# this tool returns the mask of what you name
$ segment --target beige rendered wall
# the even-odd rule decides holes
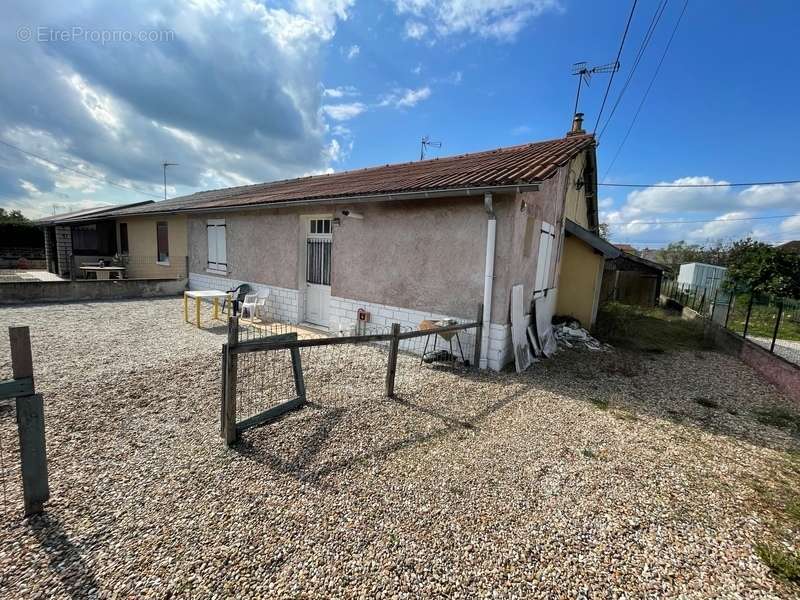
[[[576,223],[589,230],[586,191],[588,182],[584,182],[584,184],[580,190],[576,189],[576,183],[583,175],[586,164],[586,153],[582,153],[573,159],[569,165],[565,199],[566,211],[566,217]]]
[[[604,263],[603,255],[598,254],[588,245],[573,236],[567,236],[565,240],[564,252],[562,259],[556,312],[560,315],[569,315],[579,320],[584,327],[591,328],[594,323],[602,278]]]
[[[127,222],[129,255],[127,278],[169,278],[177,276],[185,272],[185,268],[188,245],[187,240],[187,218],[182,215],[163,215],[148,217],[129,217],[117,219],[117,232],[119,248],[119,225]],[[158,222],[168,222],[168,234],[170,265],[157,265],[157,237],[156,228]]]
[[[475,315],[483,296],[487,217],[481,196],[361,205],[352,207],[363,215],[363,219],[341,217],[341,226],[334,227],[332,289],[333,296],[470,318]],[[508,196],[504,215],[508,212],[512,200]]]

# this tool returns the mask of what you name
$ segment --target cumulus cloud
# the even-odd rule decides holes
[[[410,16],[405,30],[409,35],[409,27],[414,28],[413,24],[430,23],[437,35],[442,36],[464,33],[474,34],[486,38],[493,38],[503,41],[511,41],[531,21],[547,12],[562,10],[558,0],[394,0],[397,13]]]
[[[99,44],[84,40],[21,43],[6,36],[0,40],[5,69],[0,70],[0,138],[100,178],[159,193],[162,159],[180,163],[169,175],[178,191],[282,178],[328,168],[341,152],[333,152],[318,76],[321,48],[333,38],[339,21],[346,19],[353,0],[297,0],[282,7],[268,7],[252,0],[216,0],[212,2],[172,3],[165,0],[145,0],[140,3],[115,5],[114,11],[90,3],[81,6],[79,25],[84,29],[113,30],[123,23],[132,30],[171,30],[175,34],[163,41]],[[143,199],[58,169],[7,148],[0,148],[0,160],[9,168],[0,170],[0,202],[25,206],[30,214],[50,211],[45,204],[92,201],[85,196],[101,193],[115,201]],[[74,24],[76,14],[70,5],[33,0],[24,4],[3,6],[4,21],[9,31],[52,23]]]
[[[348,60],[352,60],[356,58],[360,53],[360,45],[351,45],[350,47],[344,50],[344,54]]]
[[[326,88],[323,91],[323,97],[328,97],[337,99],[347,97],[358,96],[359,94],[358,90],[353,86],[340,86],[342,87]]]
[[[413,39],[421,39],[427,34],[428,30],[428,26],[421,22],[411,20],[406,22],[405,27],[405,33],[406,37]]]
[[[330,105],[325,105],[322,107],[322,111],[331,118],[337,121],[342,121],[351,119],[357,116],[366,110],[366,105],[360,102],[356,102],[352,103],[345,103]]]
[[[800,184],[750,186],[742,188],[730,186],[726,181],[704,176],[692,176],[658,183],[662,185],[715,185],[719,187],[687,188],[653,187],[631,191],[616,210],[611,210],[612,202],[606,206],[600,200],[601,219],[610,224],[615,239],[629,241],[635,238],[651,241],[687,240],[697,242],[724,239],[736,239],[749,236],[770,241],[792,236],[789,231],[797,230],[800,235],[800,217],[789,218],[782,222],[766,219],[758,220],[751,217],[770,216],[776,209],[800,211]],[[707,219],[705,223],[689,223]]]
[[[416,89],[396,89],[391,93],[384,96],[378,105],[383,106],[392,106],[398,108],[407,108],[415,106],[420,102],[430,97],[432,92],[428,86]]]

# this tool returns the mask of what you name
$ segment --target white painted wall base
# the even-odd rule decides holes
[[[460,317],[353,300],[337,297],[331,297],[330,305],[329,324],[330,332],[334,334],[341,332],[347,334],[354,331],[358,309],[363,308],[371,313],[370,330],[385,328],[387,333],[392,323],[398,323],[403,327],[409,329],[417,329],[420,322],[425,319],[435,320],[454,318],[463,321],[475,318]],[[189,290],[216,290],[225,291],[244,283],[250,284],[256,294],[269,289],[269,298],[267,304],[268,317],[276,321],[295,324],[302,321],[304,294],[297,290],[238,280],[202,273],[189,273]],[[499,371],[513,359],[510,325],[493,324],[489,327],[488,369]],[[459,332],[465,357],[472,361],[474,346],[474,331]],[[401,350],[420,353],[420,340],[410,340],[405,346],[401,345]],[[443,346],[440,340],[438,348]]]
[[[208,274],[189,273],[189,290],[215,290],[226,291],[244,283],[250,284],[255,294],[269,290],[269,297],[267,303],[267,312],[270,319],[282,322],[295,324],[299,322],[302,314],[302,295],[298,290],[284,288],[251,282],[247,282]]]

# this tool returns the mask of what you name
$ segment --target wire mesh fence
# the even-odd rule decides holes
[[[232,319],[240,340],[232,340],[236,351],[223,350],[223,395],[221,414],[222,433],[230,441],[236,438],[236,433],[226,435],[232,418],[238,431],[270,419],[307,402],[324,403],[342,399],[367,402],[397,394],[407,399],[427,385],[426,369],[448,369],[454,372],[465,371],[473,366],[481,329],[477,322],[458,320],[422,322],[419,328],[392,326],[361,326],[355,336],[325,336],[306,331],[293,325],[278,323],[254,326]]]
[[[18,514],[19,508],[23,503],[21,474],[19,456],[19,439],[17,429],[15,403],[12,399],[0,400],[0,515],[9,516]]]
[[[736,334],[793,363],[800,365],[800,300],[744,291],[708,290],[698,286],[693,286],[671,281],[664,285],[662,294],[682,305],[690,308]]]

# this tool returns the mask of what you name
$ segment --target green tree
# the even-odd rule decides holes
[[[677,272],[678,267],[682,264],[696,262],[722,266],[727,266],[730,247],[720,240],[706,246],[698,244],[689,244],[682,240],[670,244],[656,253],[656,261],[668,266]]]
[[[800,298],[800,255],[781,251],[770,245],[747,238],[747,239],[735,242],[730,250],[728,258],[728,286],[759,293]]]
[[[27,224],[32,224],[32,221],[24,216],[19,210],[8,210],[4,208],[0,207],[0,223]]]

